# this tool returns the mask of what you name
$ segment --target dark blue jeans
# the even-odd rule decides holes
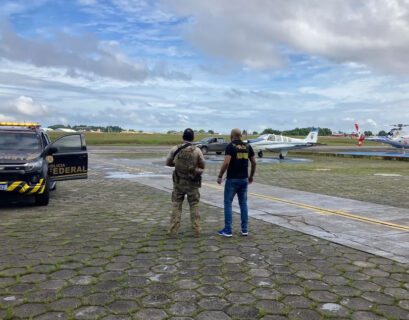
[[[225,184],[224,195],[224,208],[225,226],[225,230],[230,231],[232,230],[232,203],[235,195],[237,194],[240,207],[241,215],[241,227],[243,231],[247,231],[248,223],[248,214],[247,197],[248,183],[248,179],[227,179]]]

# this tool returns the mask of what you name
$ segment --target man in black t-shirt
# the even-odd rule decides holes
[[[242,137],[240,129],[233,129],[231,132],[231,138],[232,142],[226,147],[225,154],[225,159],[221,169],[217,180],[218,184],[221,184],[223,175],[227,169],[227,179],[225,184],[224,197],[224,207],[225,227],[217,233],[221,235],[231,237],[232,235],[232,203],[235,195],[237,194],[239,202],[241,215],[241,231],[243,236],[248,236],[248,218],[247,195],[248,184],[252,184],[256,166],[255,154],[251,146],[245,143],[241,140]],[[249,177],[248,173],[248,163],[249,159],[251,163],[251,172]]]

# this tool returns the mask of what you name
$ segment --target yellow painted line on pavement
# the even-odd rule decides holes
[[[296,202],[274,197],[249,192],[248,195],[262,199],[268,200],[302,208],[312,210],[314,213],[322,215],[335,215],[354,220],[371,223],[405,231],[409,231],[409,226],[401,225],[388,222],[380,220],[363,217],[348,213],[342,210],[334,210],[322,208],[306,204]],[[223,187],[214,184],[202,183],[204,185],[216,189],[223,189]]]
[[[94,159],[93,161],[99,162],[104,164],[119,167],[132,171],[144,173],[147,173],[148,171],[138,168],[128,166],[116,163],[114,163],[106,161]]]
[[[363,222],[375,224],[403,231],[409,231],[409,226],[401,225],[388,222],[380,220],[368,218],[348,213],[342,210],[333,210],[296,202],[279,198],[249,192],[248,195],[254,197],[275,202],[282,203],[289,205],[312,210],[314,214],[327,215],[333,215],[340,216],[345,218]],[[120,164],[99,160],[93,160],[109,165],[114,166],[121,167],[128,170],[139,172],[147,172],[145,170]],[[211,188],[220,190],[224,190],[223,186],[207,183],[202,183],[202,185]]]

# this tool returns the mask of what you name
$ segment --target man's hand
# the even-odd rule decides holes
[[[249,184],[252,184],[253,180],[253,178],[251,175],[248,179]]]
[[[220,184],[222,183],[222,178],[217,177],[219,178],[217,178],[217,183]]]

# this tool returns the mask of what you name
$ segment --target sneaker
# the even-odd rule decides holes
[[[248,236],[248,231],[246,230],[242,230],[241,232],[242,236]]]
[[[218,231],[218,234],[226,237],[231,237],[232,235],[232,231],[228,231],[225,229],[221,229],[223,230]]]

